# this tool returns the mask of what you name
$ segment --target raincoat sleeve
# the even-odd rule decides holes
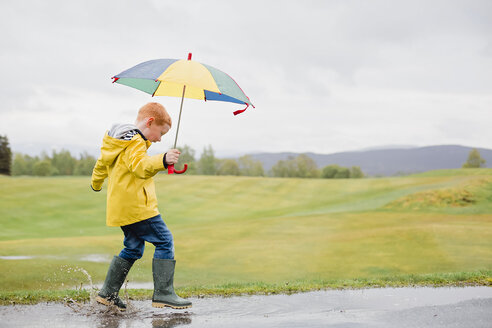
[[[144,179],[151,178],[160,171],[165,170],[164,163],[164,154],[162,154],[151,156],[147,155],[147,148],[145,142],[141,138],[137,138],[132,140],[131,144],[127,147],[124,156],[124,160],[130,172],[131,172],[138,178]]]
[[[107,168],[102,162],[101,158],[99,158],[96,163],[92,173],[91,186],[94,191],[100,191],[102,188],[102,183],[103,185],[105,179],[108,175]]]

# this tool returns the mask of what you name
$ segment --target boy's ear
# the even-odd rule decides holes
[[[147,119],[146,126],[149,127],[150,127],[152,123],[155,119],[154,117],[151,117]]]

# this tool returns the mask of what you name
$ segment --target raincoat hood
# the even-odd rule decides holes
[[[121,139],[130,131],[139,129],[133,124],[114,124],[108,132],[108,135],[112,137],[117,139]]]
[[[127,140],[122,139],[128,132],[132,131],[136,131],[144,140],[148,149],[152,143],[147,140],[136,126],[132,124],[115,124],[106,134],[103,139],[101,150],[101,161],[107,166],[111,166],[114,162],[118,155],[124,150],[133,142],[138,142],[137,139]]]

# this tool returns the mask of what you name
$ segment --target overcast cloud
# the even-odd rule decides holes
[[[234,78],[257,107],[235,117],[231,113],[243,107],[238,104],[185,100],[178,144],[187,144],[199,151],[210,143],[221,157],[260,151],[276,152],[283,151],[329,153],[391,144],[419,146],[449,144],[491,148],[492,66],[492,1],[482,1],[165,1],[161,0],[133,1],[49,1],[3,1],[0,5],[0,98],[0,134],[8,136],[14,151],[36,154],[43,150],[67,148],[76,153],[85,150],[97,155],[104,131],[117,122],[133,122],[137,109],[148,101],[158,101],[167,107],[176,124],[180,98],[152,97],[142,92],[110,82],[112,76],[143,61],[159,58],[186,58],[188,52],[193,52],[193,59],[219,68]],[[165,151],[173,144],[176,127],[175,123],[168,137],[151,148],[153,153]]]

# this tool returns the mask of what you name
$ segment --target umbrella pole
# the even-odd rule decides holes
[[[182,101],[181,99],[180,111],[179,116],[178,123],[175,140],[173,149],[176,149],[177,139],[178,136],[180,123],[182,110],[185,92],[186,86],[185,84],[183,87]],[[184,164],[184,169],[182,170],[175,170],[174,168],[174,164],[169,164],[167,168],[168,170],[168,174],[172,174],[175,173],[180,174],[184,173],[187,169],[188,164]]]
[[[179,116],[177,129],[174,145],[174,147],[172,148],[176,149],[177,141],[178,134],[179,130],[180,123],[182,110],[184,98],[185,93],[186,85],[184,85],[183,88],[182,98],[180,107],[180,111]],[[188,56],[188,61],[190,61],[192,56],[192,53],[189,53]]]
[[[183,87],[183,90],[181,102],[179,116],[177,128],[175,140],[173,149],[176,149],[177,141],[179,130],[180,123],[182,110],[184,98],[186,86],[185,84]]]

